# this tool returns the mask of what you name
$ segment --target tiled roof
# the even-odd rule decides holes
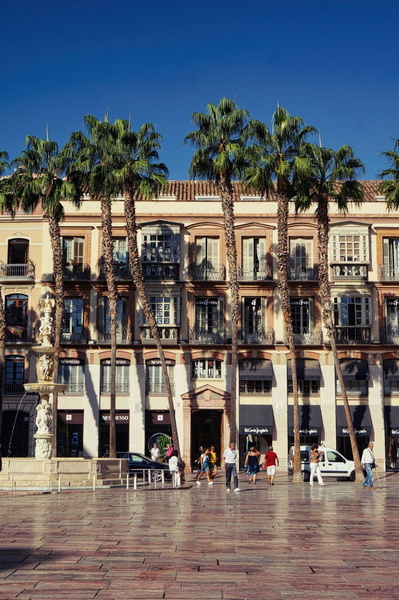
[[[210,181],[198,181],[176,180],[170,180],[161,190],[159,197],[169,197],[173,198],[177,201],[194,201],[199,197],[213,197],[218,196],[218,192],[214,183]],[[363,201],[375,201],[376,196],[380,196],[379,189],[380,181],[376,180],[365,180],[361,182],[364,188],[365,196]],[[242,196],[249,197],[259,198],[259,195],[247,192],[241,182],[233,182],[234,201],[239,201]],[[269,200],[276,200],[273,197]]]

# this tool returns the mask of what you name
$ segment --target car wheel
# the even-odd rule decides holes
[[[301,472],[302,478],[302,479],[304,482],[308,482],[310,478],[310,475],[308,471],[304,470]]]
[[[160,482],[162,479],[162,477],[160,473],[154,472],[152,473],[151,474],[151,481],[153,481]]]
[[[348,481],[354,482],[356,479],[356,475],[355,470],[353,470],[348,478],[350,480]]]

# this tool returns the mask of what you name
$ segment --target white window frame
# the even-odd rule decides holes
[[[141,262],[146,263],[180,263],[180,227],[172,224],[157,224],[144,226],[141,233]]]
[[[332,264],[369,264],[370,249],[369,230],[367,226],[360,225],[343,226],[339,228],[333,226],[330,231],[330,260]]]

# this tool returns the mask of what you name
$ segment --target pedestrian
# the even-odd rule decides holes
[[[175,450],[173,450],[170,457],[168,462],[169,466],[169,470],[172,476],[172,486],[175,487],[180,487],[181,481],[180,472],[178,464],[178,452]]]
[[[314,443],[311,447],[310,456],[310,485],[313,486],[314,484],[314,477],[317,476],[318,482],[321,487],[325,485],[322,478],[320,468],[319,460],[322,453],[318,449],[318,445]]]
[[[265,456],[266,467],[268,480],[269,485],[274,485],[274,479],[276,472],[276,467],[279,466],[279,460],[277,454],[273,451],[273,447],[270,446],[268,451]]]
[[[199,446],[199,452],[200,454],[198,458],[194,462],[197,466],[197,472],[195,477],[194,480],[197,480],[202,469],[202,459],[204,451],[204,450],[203,446]]]
[[[170,458],[174,449],[172,443],[169,443],[169,441],[166,445],[166,450],[165,455],[162,460],[165,462],[169,461]]]
[[[208,485],[213,485],[214,483],[212,480],[210,468],[209,455],[209,450],[210,449],[206,448],[202,456],[202,469],[198,477],[197,482],[196,480],[197,485],[201,485],[200,479],[205,472],[208,481]]]
[[[362,468],[366,470],[366,475],[365,479],[363,483],[363,487],[366,488],[374,489],[374,482],[373,478],[372,469],[378,467],[375,463],[375,459],[373,449],[374,445],[371,441],[365,449],[362,454],[361,462],[362,464]]]
[[[215,446],[211,445],[209,449],[209,457],[210,469],[212,478],[213,480],[216,476],[218,472],[217,466],[216,464],[217,460],[217,456],[215,450]]]
[[[230,493],[231,489],[231,480],[232,474],[234,481],[234,491],[237,492],[241,491],[238,485],[238,479],[236,465],[237,452],[235,447],[235,443],[231,442],[228,447],[224,452],[223,457],[225,462],[226,482],[226,492]]]
[[[160,451],[156,442],[154,442],[151,451],[151,459],[157,462],[159,461],[160,457]]]
[[[244,466],[246,467],[249,480],[248,483],[251,484],[251,483],[256,484],[256,479],[259,468],[258,460],[260,455],[260,453],[255,446],[251,446],[249,451],[246,456]]]

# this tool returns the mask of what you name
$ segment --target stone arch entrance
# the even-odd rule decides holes
[[[230,425],[229,420],[231,407],[230,396],[228,392],[209,385],[206,385],[182,395],[183,407],[183,435],[184,445],[183,460],[185,461],[187,469],[193,466],[193,460],[197,457],[198,445],[203,444],[213,444],[220,449],[219,457],[221,456],[230,439]],[[199,427],[193,436],[193,428],[196,424]],[[217,437],[217,439],[207,439],[212,437]]]

